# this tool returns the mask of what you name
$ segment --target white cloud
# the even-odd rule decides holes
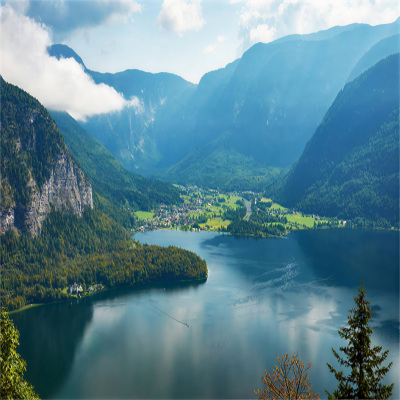
[[[355,23],[365,23],[373,25],[390,23],[400,16],[400,3],[396,0],[267,0],[230,0],[230,4],[242,3],[239,21],[240,31],[239,36],[242,41],[242,52],[258,41],[267,42],[293,33],[305,34],[327,29],[334,26]]]
[[[117,21],[128,22],[132,20],[133,14],[138,13],[142,11],[142,6],[134,0],[72,0],[74,1],[66,0],[12,0],[7,2],[18,11],[44,24],[51,29],[54,34],[61,37],[65,36],[75,30],[98,26],[105,22],[113,22]]]
[[[135,115],[140,114],[144,112],[144,105],[142,101],[136,96],[132,96],[130,100],[126,102],[126,107],[129,107],[135,109]],[[163,104],[163,100],[161,103]],[[165,99],[164,100],[165,102]]]
[[[185,31],[193,30],[198,31],[206,23],[202,16],[201,1],[199,0],[195,1],[193,0],[188,2],[181,0],[164,0],[160,14],[158,15],[157,22],[162,29],[180,34]]]
[[[250,41],[253,43],[259,42],[263,42],[267,43],[275,39],[275,36],[276,30],[274,27],[270,28],[267,24],[261,24],[256,27],[257,28],[252,28],[250,31]]]
[[[84,120],[88,116],[122,110],[125,106],[136,107],[141,105],[132,101],[128,102],[112,88],[104,84],[96,85],[89,75],[85,73],[83,67],[71,58],[58,60],[48,55],[46,48],[52,44],[48,29],[29,18],[19,14],[9,6],[0,6],[1,57],[0,72],[5,80],[20,87],[38,99],[45,107],[56,110],[66,111],[76,119]]]

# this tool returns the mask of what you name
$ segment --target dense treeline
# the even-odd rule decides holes
[[[281,178],[285,170],[281,168],[260,166],[252,157],[248,157],[238,153],[230,144],[229,133],[223,139],[209,144],[198,150],[193,151],[167,171],[165,175],[166,179],[172,182],[177,182],[187,185],[196,185],[203,187],[214,188],[226,192],[251,190],[257,192],[261,192]]]
[[[272,202],[255,202],[253,198],[251,205],[252,213],[248,221],[242,219],[247,214],[244,214],[242,218],[237,218],[227,227],[227,231],[233,234],[238,235],[254,236],[258,237],[267,236],[281,236],[287,232],[285,225],[287,222],[286,216],[275,215],[269,212]]]
[[[13,205],[25,207],[31,203],[31,186],[27,184],[32,179],[41,188],[44,182],[49,179],[52,168],[57,157],[65,147],[63,139],[49,113],[38,101],[27,93],[15,86],[6,83],[0,75],[1,105],[1,154],[2,158],[1,167],[0,210],[7,210]]]
[[[82,169],[89,177],[92,183],[93,189],[103,198],[111,202],[120,206],[139,210],[149,211],[162,203],[169,205],[180,203],[180,198],[179,191],[173,185],[157,180],[143,177],[125,169],[115,157],[99,142],[82,128],[74,119],[64,112],[58,112],[52,111],[51,113],[59,129],[63,136],[68,148],[78,162]]]
[[[247,210],[243,202],[238,202],[239,206],[235,209],[231,208],[227,208],[222,215],[222,219],[225,220],[229,220],[233,222],[235,221],[242,220],[246,215]]]
[[[240,220],[242,221],[234,221],[227,227],[227,231],[231,233],[236,235],[251,236],[263,237],[264,236],[281,236],[287,232],[285,226],[279,223],[275,224],[264,224],[256,223],[250,220],[248,221]]]
[[[40,236],[34,237],[27,233],[19,234],[10,230],[1,236],[1,276],[1,306],[6,306],[10,310],[18,309],[27,304],[48,302],[68,298],[69,294],[64,289],[75,282],[87,285],[101,283],[109,288],[164,280],[184,280],[207,279],[207,268],[205,262],[193,253],[175,247],[143,246],[130,240],[128,232],[96,208],[86,210],[82,218],[66,213],[52,212],[45,221]]]
[[[340,92],[299,159],[281,184],[271,193],[277,201],[307,213],[314,213],[346,220],[351,219],[351,226],[364,227],[385,227],[398,226],[399,222],[399,63],[400,54],[395,54],[384,59],[350,83]]]
[[[128,172],[95,141],[91,141],[88,134],[77,131],[71,141],[77,158],[93,181],[93,185],[99,193],[93,192],[94,208],[85,209],[82,218],[67,212],[52,211],[43,222],[40,234],[36,237],[24,230],[10,229],[0,236],[1,243],[0,288],[1,292],[0,305],[11,310],[19,309],[27,304],[48,302],[69,298],[68,287],[75,282],[86,287],[93,284],[100,284],[109,288],[157,281],[207,279],[206,263],[193,253],[173,247],[143,246],[132,241],[125,227],[131,227],[134,223],[133,208],[147,209],[158,203],[164,202],[172,204],[179,200],[179,193],[173,186],[144,178]],[[68,152],[62,137],[49,113],[39,102],[20,89],[1,80],[1,96],[2,100],[1,117],[1,212],[13,207],[16,215],[19,207],[22,215],[31,202],[31,185],[37,185],[39,190],[49,178],[59,155]]]

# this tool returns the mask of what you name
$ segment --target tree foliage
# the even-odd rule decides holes
[[[34,98],[24,91],[13,85],[7,84],[0,75],[1,103],[1,162],[0,211],[7,210],[13,206],[27,207],[30,203],[32,191],[29,182],[31,178],[37,184],[39,189],[49,179],[53,166],[61,152],[66,150],[64,141],[53,120],[45,108]]]
[[[307,213],[311,213],[348,220],[363,219],[363,221],[355,221],[353,226],[384,227],[399,226],[399,73],[399,54],[395,54],[381,61],[344,87],[339,93],[299,159],[293,166],[287,175],[272,191],[275,199],[279,202]]]
[[[78,162],[83,171],[89,176],[94,190],[103,198],[123,208],[128,208],[136,210],[144,210],[149,211],[161,203],[169,205],[179,203],[180,199],[178,190],[173,185],[157,180],[144,177],[127,170],[121,164],[103,145],[81,127],[74,119],[64,112],[58,112],[52,111],[51,113],[63,137],[68,148]]]
[[[2,277],[0,284],[1,295],[0,304],[11,310],[18,309],[30,303],[44,303],[69,298],[64,289],[75,282],[88,285],[101,283],[108,288],[162,281],[202,280],[207,278],[207,269],[205,261],[192,252],[179,248],[141,245],[132,241],[127,231],[98,209],[86,209],[81,218],[66,212],[52,212],[43,223],[41,234],[34,238],[28,233],[18,234],[12,230],[0,235],[0,244],[2,263],[0,270]]]
[[[34,400],[39,399],[33,388],[29,383],[25,381],[23,376],[26,369],[26,363],[15,350],[18,345],[19,333],[12,322],[4,309],[2,309],[0,319],[0,343],[1,347],[0,360],[1,372],[0,395],[0,399],[25,399]]]
[[[366,300],[365,289],[361,281],[361,288],[358,288],[359,293],[357,297],[354,297],[356,308],[349,310],[350,314],[348,317],[348,327],[343,327],[338,331],[340,336],[348,342],[347,346],[340,347],[340,351],[344,353],[345,357],[342,357],[332,348],[335,357],[341,366],[343,366],[349,370],[349,375],[345,375],[345,371],[338,371],[328,363],[329,370],[334,374],[338,384],[338,388],[334,390],[333,395],[326,391],[329,398],[350,399],[387,399],[392,395],[392,391],[394,384],[388,385],[380,383],[389,370],[392,364],[390,362],[388,366],[381,366],[388,356],[389,350],[382,352],[382,346],[377,346],[371,347],[371,335],[373,332],[369,325],[369,321],[372,316],[370,302]]]
[[[309,399],[319,399],[319,393],[316,394],[311,391],[312,386],[309,380],[307,371],[311,368],[311,363],[306,367],[304,363],[298,359],[298,355],[294,353],[292,357],[286,354],[280,358],[278,354],[277,357],[278,363],[272,373],[272,374],[265,372],[265,376],[262,378],[263,382],[267,387],[264,391],[259,390],[255,392],[260,400],[269,399],[286,399],[290,400]]]

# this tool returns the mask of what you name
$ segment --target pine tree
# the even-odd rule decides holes
[[[348,327],[343,327],[338,331],[340,336],[348,342],[348,346],[340,347],[340,349],[345,355],[344,359],[332,348],[333,353],[340,365],[345,367],[351,372],[347,377],[343,371],[336,371],[328,362],[327,364],[330,370],[334,375],[339,384],[332,395],[326,390],[330,399],[388,399],[392,394],[394,384],[388,385],[382,384],[381,381],[390,369],[392,362],[387,366],[381,366],[388,356],[389,350],[382,352],[382,346],[377,346],[371,347],[371,339],[370,337],[373,332],[369,325],[369,321],[372,316],[370,302],[366,300],[365,290],[361,281],[361,288],[358,288],[358,296],[354,297],[356,308],[349,310],[350,314],[348,317]]]

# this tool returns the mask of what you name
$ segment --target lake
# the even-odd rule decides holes
[[[277,354],[297,352],[301,360],[312,363],[309,376],[315,390],[325,399],[324,389],[332,390],[336,382],[325,363],[329,362],[337,367],[331,348],[339,349],[342,344],[337,331],[347,323],[348,310],[354,306],[353,296],[357,296],[357,288],[363,279],[374,314],[371,320],[373,343],[390,350],[389,360],[394,362],[386,382],[396,382],[394,398],[399,398],[399,233],[387,231],[359,231],[342,229],[295,232],[283,238],[263,239],[236,237],[210,232],[157,231],[134,234],[134,238],[142,243],[178,246],[195,252],[207,261],[209,272],[207,283],[159,285],[137,289],[123,289],[106,292],[84,299],[34,308],[12,315],[13,319],[21,334],[19,350],[28,365],[27,377],[42,398],[125,398],[164,398],[255,399],[254,389],[262,388],[261,378],[266,370],[273,370]]]

